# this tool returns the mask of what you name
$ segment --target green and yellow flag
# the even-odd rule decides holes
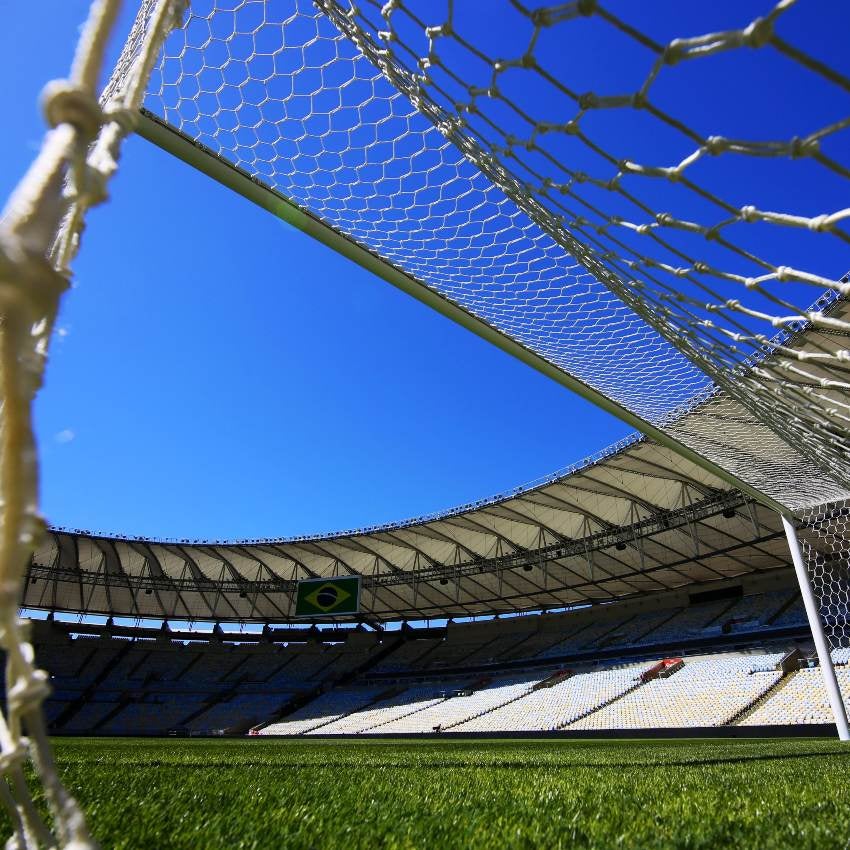
[[[305,580],[298,582],[294,617],[315,617],[349,615],[359,613],[360,576],[347,576],[335,578]]]

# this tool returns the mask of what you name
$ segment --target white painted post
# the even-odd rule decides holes
[[[813,591],[807,568],[805,564],[794,524],[783,515],[782,520],[810,627],[813,637],[826,690],[840,740],[845,741],[850,740],[850,733],[846,711],[838,683],[820,616],[819,607]]]

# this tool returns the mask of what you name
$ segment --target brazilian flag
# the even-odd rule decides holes
[[[360,576],[347,576],[338,578],[314,579],[298,581],[294,617],[314,617],[348,615],[359,613]]]

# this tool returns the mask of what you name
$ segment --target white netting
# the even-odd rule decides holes
[[[34,163],[13,194],[0,220],[0,387],[3,414],[0,423],[0,493],[2,508],[0,535],[0,644],[6,656],[6,711],[0,718],[0,798],[14,830],[8,848],[64,847],[79,850],[95,847],[79,808],[58,779],[40,706],[49,692],[46,674],[36,668],[26,623],[17,618],[22,581],[43,524],[38,514],[37,461],[31,423],[31,403],[40,385],[51,331],[61,295],[68,286],[70,264],[78,249],[86,211],[105,198],[106,185],[115,170],[121,140],[132,127],[150,71],[166,33],[179,21],[183,5],[179,0],[161,0],[151,7],[145,37],[140,41],[136,61],[127,68],[123,83],[102,108],[96,92],[106,42],[119,8],[118,0],[97,0],[80,38],[69,80],[51,82],[44,91],[44,111],[51,128]],[[51,824],[38,811],[24,771],[28,761],[43,789]]]
[[[801,546],[819,608],[825,634],[835,663],[847,663],[847,652],[850,647],[850,500],[834,504],[820,506],[803,512],[802,525],[799,531]]]
[[[849,287],[833,275],[846,262],[846,191],[850,82],[833,64],[847,61],[846,51],[817,60],[777,35],[794,2],[758,3],[764,18],[745,17],[739,6],[703,9],[695,23],[731,22],[739,28],[687,39],[671,38],[679,15],[651,14],[633,3],[620,16],[588,0],[532,10],[510,0],[488,3],[485,23],[479,3],[367,1],[352,9],[332,0],[290,0],[196,0],[185,28],[170,37],[145,103],[156,115],[360,244],[759,490],[792,508],[844,497],[850,477],[846,438],[850,409],[844,297]],[[688,92],[710,93],[716,64],[747,53],[736,83],[696,109]],[[811,10],[817,32],[846,25],[848,9],[833,3],[831,22],[823,9]],[[781,116],[774,115],[773,86],[788,95]],[[798,198],[801,172],[811,198]],[[810,89],[825,89],[828,99],[813,98]]]

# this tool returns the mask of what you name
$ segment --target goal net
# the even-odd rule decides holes
[[[0,795],[15,825],[17,846],[92,846],[80,813],[56,779],[38,708],[47,690],[16,616],[21,578],[40,527],[30,415],[60,294],[65,288],[87,208],[103,199],[123,135],[132,128],[288,220],[768,505],[803,522],[803,549],[834,648],[843,649],[848,604],[846,514],[850,485],[847,278],[850,81],[842,38],[850,22],[848,5],[782,2],[641,4],[584,0],[531,7],[517,0],[487,3],[423,0],[360,0],[194,0],[188,12],[178,0],[142,0],[136,23],[98,106],[97,74],[118,3],[96,0],[69,82],[49,88],[45,105],[51,129],[36,163],[12,199],[0,227],[3,315],[0,339],[0,489],[2,497],[0,640],[7,654],[7,711],[0,728],[3,777]],[[33,804],[22,768],[30,755],[48,794],[53,834]]]
[[[760,3],[762,18],[744,18],[740,7],[706,3],[691,25],[718,28],[710,34],[678,39],[681,15],[630,7],[622,17],[589,0],[533,9],[509,0],[489,4],[485,27],[477,3],[380,2],[197,0],[183,28],[170,36],[144,105],[160,122],[275,192],[530,352],[645,426],[652,426],[760,493],[791,509],[845,497],[850,479],[846,436],[849,417],[844,299],[848,209],[840,207],[848,176],[848,77],[788,39],[805,25],[793,2]],[[841,30],[842,21],[818,20],[812,31]],[[847,18],[844,8],[809,13]],[[801,179],[811,191],[800,199]]]

